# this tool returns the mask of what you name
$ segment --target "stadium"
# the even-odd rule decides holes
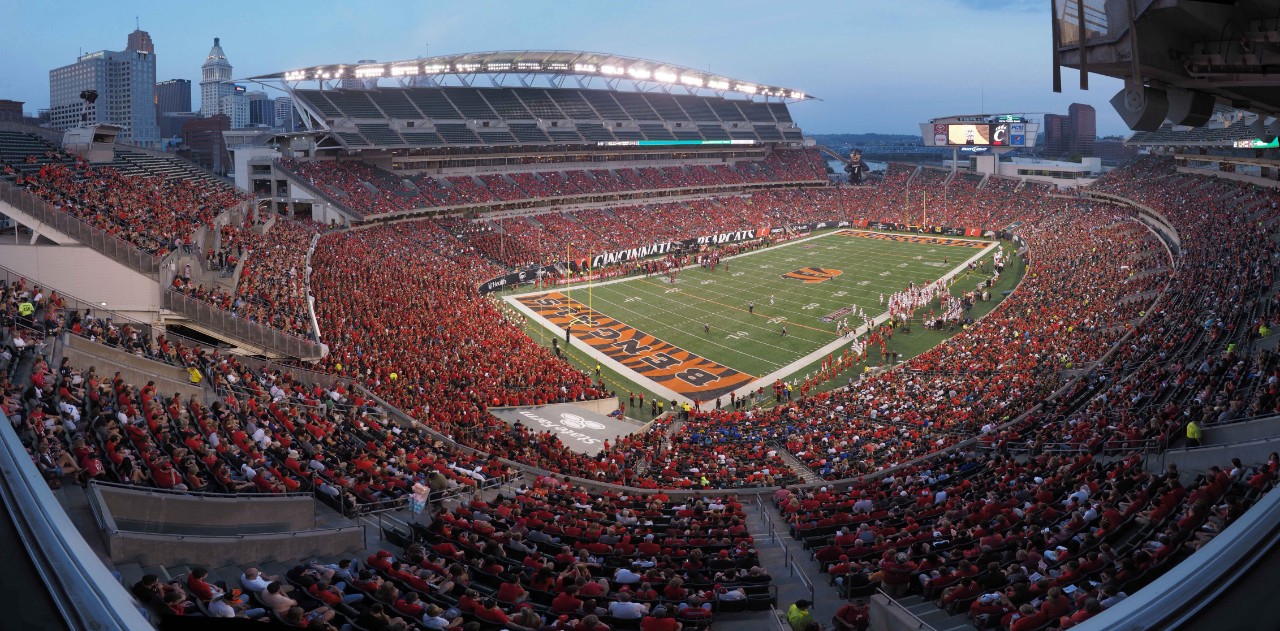
[[[304,128],[233,148],[233,180],[168,154],[115,142],[119,129],[106,124],[60,131],[0,121],[0,212],[18,227],[0,250],[4,315],[0,496],[16,595],[15,628],[120,629],[237,628],[547,630],[1272,629],[1280,614],[1266,595],[1277,567],[1280,380],[1273,295],[1280,213],[1277,101],[1268,89],[1237,87],[1240,74],[1267,71],[1258,51],[1279,41],[1273,14],[1248,4],[1201,16],[1191,2],[1131,2],[1124,20],[1110,2],[1054,2],[1054,79],[1064,66],[1128,80],[1116,102],[1142,155],[1086,182],[1008,172],[999,155],[1037,142],[1038,125],[1019,113],[942,116],[920,124],[922,146],[988,146],[993,154],[937,167],[893,162],[880,174],[817,143],[799,127],[810,93],[662,61],[587,51],[501,51],[300,67],[246,78],[288,93]],[[1238,28],[1247,54],[1165,67],[1157,50],[1186,19],[1198,14],[1206,39]]]

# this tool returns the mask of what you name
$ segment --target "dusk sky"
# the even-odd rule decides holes
[[[392,61],[430,55],[495,50],[552,49],[608,52],[706,69],[734,78],[797,89],[822,99],[792,106],[801,128],[812,133],[857,132],[918,133],[917,123],[943,115],[978,113],[1064,113],[1073,101],[1095,106],[1099,136],[1129,132],[1107,102],[1122,82],[1096,75],[1090,78],[1091,91],[1078,91],[1078,73],[1064,68],[1064,94],[1051,92],[1049,1],[1041,0],[997,0],[689,1],[469,0],[465,1],[293,2],[189,2],[0,0],[0,56],[7,68],[0,76],[0,98],[25,101],[28,114],[49,106],[48,70],[74,62],[80,51],[121,50],[136,21],[153,36],[158,59],[157,80],[184,78],[198,84],[200,67],[215,37],[219,37],[237,78],[326,63],[343,63],[366,59]]]

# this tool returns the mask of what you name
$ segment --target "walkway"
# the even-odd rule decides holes
[[[830,628],[830,621],[835,612],[844,602],[830,583],[826,574],[818,574],[809,550],[791,536],[784,520],[768,496],[761,496],[763,511],[749,495],[742,502],[749,532],[753,536],[760,561],[772,577],[778,593],[777,609],[785,612],[790,605],[800,599],[811,599],[814,603],[812,610],[817,621]],[[716,626],[721,628],[721,621],[727,622],[724,628],[749,631],[777,631],[777,624],[767,616],[755,613],[724,615],[716,618]],[[814,588],[811,596],[810,585]],[[771,533],[776,534],[771,541]]]

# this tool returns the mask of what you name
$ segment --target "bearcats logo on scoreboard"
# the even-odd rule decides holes
[[[841,275],[843,271],[836,269],[829,269],[818,267],[807,267],[781,275],[784,278],[799,280],[808,283],[821,283]]]

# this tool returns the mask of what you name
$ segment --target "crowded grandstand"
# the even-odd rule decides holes
[[[235,185],[177,158],[120,145],[98,160],[38,128],[0,127],[0,210],[27,231],[4,259],[3,409],[23,464],[67,510],[151,623],[231,617],[313,629],[645,630],[707,628],[875,628],[1084,629],[1090,620],[1203,562],[1233,526],[1255,519],[1280,469],[1271,434],[1247,432],[1280,412],[1280,363],[1270,341],[1280,195],[1260,179],[1214,177],[1189,158],[1152,151],[1077,189],[1033,179],[896,163],[863,186],[841,181],[790,112],[808,95],[647,60],[585,53],[525,51],[305,69],[256,78],[285,80],[308,129],[241,153]],[[583,349],[598,324],[586,316],[543,338],[507,298],[547,289],[581,292],[600,279],[675,279],[687,267],[725,263],[836,227],[909,238],[971,237],[1027,271],[983,313],[926,299],[900,318],[868,319],[857,348],[809,374],[754,381],[725,404],[689,397],[634,402],[642,381],[620,383]],[[573,87],[475,86],[445,78],[512,71],[619,75],[686,88],[638,91],[580,82]],[[590,451],[575,449],[562,428],[537,423],[541,410],[567,405],[629,424]],[[942,341],[898,363],[889,357],[925,314]],[[76,251],[77,270],[42,262],[40,248]],[[1180,143],[1172,127],[1138,139],[1147,147]],[[750,296],[751,315],[774,296]],[[1243,118],[1221,110],[1228,129]]]

